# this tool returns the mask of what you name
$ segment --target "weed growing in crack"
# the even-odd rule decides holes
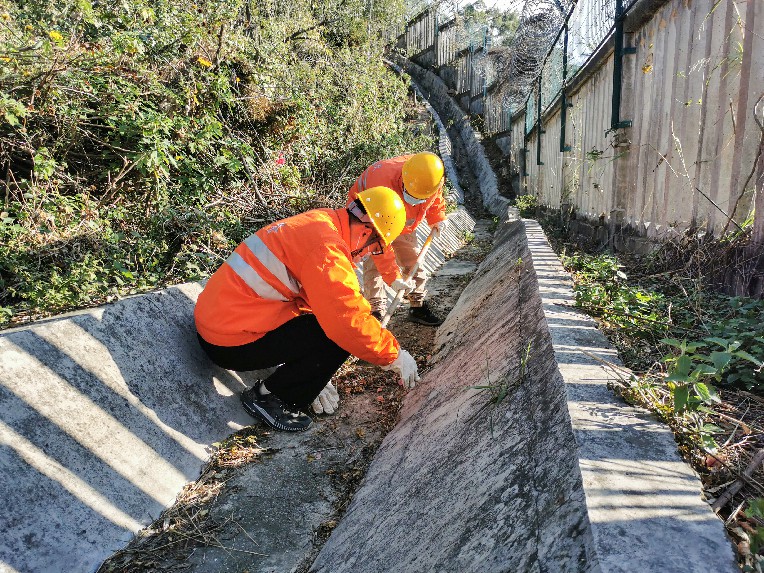
[[[468,388],[488,393],[488,401],[482,406],[470,417],[470,421],[486,409],[490,409],[489,414],[489,424],[491,432],[491,436],[494,437],[494,412],[497,406],[503,402],[505,398],[509,395],[523,383],[527,376],[527,366],[530,355],[531,345],[531,341],[529,341],[521,356],[519,365],[517,375],[506,374],[495,382],[491,382],[491,372],[486,360],[486,384],[471,386]]]

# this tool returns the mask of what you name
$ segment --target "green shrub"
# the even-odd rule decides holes
[[[629,283],[628,279],[616,257],[612,255],[593,255],[577,253],[571,256],[563,255],[563,264],[575,273],[576,279],[574,290],[577,305],[591,314],[602,318],[611,326],[624,329],[629,336],[657,340],[666,334],[668,325],[662,318],[665,305],[665,298],[661,293],[645,289]]]
[[[536,216],[536,212],[538,205],[537,196],[527,194],[525,195],[516,196],[516,205],[519,211],[520,216],[527,218]]]
[[[668,381],[673,383],[672,393],[678,388],[680,409],[707,402],[705,384],[716,384],[764,393],[764,337],[761,327],[764,322],[764,301],[747,299],[684,289],[668,288],[650,279],[650,287],[643,286],[636,280],[629,280],[616,256],[576,253],[572,255],[562,255],[563,264],[575,274],[574,292],[577,306],[604,321],[607,326],[617,329],[622,351],[634,348],[637,353],[645,353],[636,340],[646,340],[656,351],[669,352],[662,361],[670,375]]]
[[[407,83],[382,65],[383,31],[404,12],[402,2],[385,0],[370,5],[356,0],[343,3],[273,0],[254,3],[237,0],[136,0],[126,3],[35,1],[0,4],[0,186],[0,326],[76,307],[98,304],[115,297],[209,275],[241,239],[262,225],[309,207],[342,205],[352,181],[372,161],[409,151],[433,148],[431,138],[413,134],[404,124],[408,113]]]

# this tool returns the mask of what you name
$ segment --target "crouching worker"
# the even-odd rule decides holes
[[[368,255],[381,253],[397,238],[405,224],[405,208],[398,194],[386,187],[374,187],[359,193],[357,199],[342,209],[315,209],[268,225],[246,239],[211,277],[199,297],[195,309],[195,322],[201,346],[216,365],[229,370],[248,371],[278,366],[274,372],[241,395],[242,404],[247,412],[273,428],[285,431],[305,431],[313,420],[303,412],[311,405],[316,413],[333,413],[338,404],[338,394],[329,380],[350,354],[399,374],[406,388],[412,388],[419,379],[416,362],[410,354],[401,348],[395,337],[372,316],[370,306],[361,294],[353,263]]]

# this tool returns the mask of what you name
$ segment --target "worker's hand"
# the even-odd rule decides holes
[[[403,290],[405,295],[414,289],[416,285],[413,280],[405,280],[401,278],[397,278],[390,285],[393,290],[397,292]]]
[[[409,352],[400,348],[398,356],[391,364],[381,367],[385,370],[392,370],[399,374],[405,388],[411,389],[415,387],[416,383],[420,381],[416,362]]]
[[[448,218],[431,225],[431,229],[435,231],[437,237],[441,237],[442,235],[448,227],[450,223]]]
[[[339,402],[339,396],[337,391],[330,381],[324,388],[316,399],[312,402],[311,407],[316,414],[333,414],[337,409]]]

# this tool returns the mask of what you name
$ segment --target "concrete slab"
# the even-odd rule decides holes
[[[0,496],[5,501],[1,516],[0,571],[58,572],[63,571],[90,571],[173,501],[184,484],[197,478],[208,453],[207,446],[251,422],[240,408],[237,394],[246,386],[233,374],[213,367],[197,345],[191,312],[201,286],[191,284],[128,299],[108,306],[0,333]]]
[[[699,478],[680,457],[670,429],[657,421],[645,410],[627,406],[608,389],[608,383],[618,383],[618,376],[629,378],[615,351],[590,317],[575,310],[572,283],[537,222],[528,220],[525,225],[542,303],[552,341],[555,359],[564,381],[569,413],[578,450],[578,459],[597,553],[603,572],[690,571],[701,573],[712,571],[737,571],[732,545],[728,540],[722,522],[701,499]],[[618,374],[595,357],[620,368]]]
[[[319,554],[310,571],[317,573],[560,571],[615,573],[737,571],[732,549],[720,522],[700,497],[700,482],[681,461],[669,432],[646,415],[602,394],[604,373],[583,355],[582,348],[593,348],[601,356],[614,357],[590,319],[567,308],[565,316],[552,316],[549,305],[570,297],[569,285],[561,277],[553,252],[542,248],[543,235],[533,226],[530,249],[522,221],[510,219],[498,232],[495,248],[481,265],[437,334],[435,366],[405,400],[398,426],[386,437],[348,511]]]

